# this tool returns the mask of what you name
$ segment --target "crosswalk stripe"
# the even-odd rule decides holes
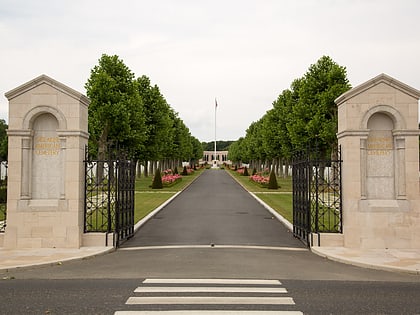
[[[270,280],[248,279],[146,279],[142,282],[145,284],[210,284],[233,285],[281,285],[281,282],[278,280]]]
[[[287,289],[280,287],[226,287],[137,287],[134,292],[137,293],[170,293],[174,292],[187,293],[216,293],[220,292],[233,293],[287,293]]]
[[[117,311],[114,315],[198,315],[196,314],[203,315],[303,315],[303,313],[299,311],[254,311],[242,310],[238,311],[232,310],[233,311],[227,310],[175,310],[175,311],[172,310],[168,311]]]
[[[153,304],[158,305],[167,304],[165,305],[174,304],[178,304],[187,305],[185,304],[204,305],[225,304],[236,305],[240,304],[247,305],[259,305],[263,304],[267,305],[293,305],[295,304],[292,298],[288,297],[226,297],[206,296],[202,297],[192,296],[171,296],[169,297],[129,297],[126,304],[133,305],[138,305]]]
[[[131,310],[123,311],[116,311],[113,315],[304,315],[299,311],[281,309],[294,307],[295,303],[292,297],[283,296],[288,293],[287,289],[281,286],[281,282],[277,280],[247,279],[211,279],[207,278],[193,279],[155,279],[147,278],[132,292],[138,295],[129,297],[125,304],[130,306]],[[134,310],[136,305],[138,309]]]

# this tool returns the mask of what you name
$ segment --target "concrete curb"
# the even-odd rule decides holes
[[[180,192],[175,193],[172,197],[167,200],[158,207],[152,211],[142,219],[135,224],[134,229],[134,233],[136,233],[139,229],[159,212],[167,205],[175,199],[182,191],[178,191]]]
[[[311,247],[310,250],[315,254],[321,257],[337,262],[358,267],[364,268],[384,271],[391,272],[396,272],[409,274],[420,275],[420,270],[413,270],[405,268],[395,266],[391,266],[378,263],[378,264],[373,263],[369,262],[364,262],[356,258],[348,259],[342,256],[331,254],[333,253],[326,253],[322,248],[318,247]]]
[[[254,198],[267,210],[288,229],[292,232],[293,230],[293,225],[286,219],[281,215],[274,209],[272,208],[259,198],[253,193],[251,192],[248,193]]]
[[[13,266],[7,267],[0,267],[0,273],[21,270],[32,269],[39,268],[47,266],[61,265],[61,264],[66,262],[82,260],[96,257],[104,255],[115,251],[116,249],[113,247],[105,247],[93,253],[90,252],[85,254],[80,254],[73,256],[59,259],[55,259],[48,261],[17,264]],[[31,251],[31,249],[26,249],[27,253]],[[38,252],[40,250],[32,250]],[[48,249],[52,251],[55,249]],[[62,250],[61,248],[57,250]]]
[[[92,258],[103,255],[113,252],[117,250],[115,247],[102,247],[93,253],[88,251],[89,250],[84,251],[82,246],[80,253],[76,253],[75,256],[60,258],[62,259],[55,259],[48,261],[17,264],[13,266],[7,267],[0,267],[0,272],[4,273],[15,270],[21,270],[37,268],[48,266],[60,265],[65,262],[81,260]],[[136,223],[134,229],[134,233],[136,233],[138,229],[171,202],[182,192],[192,184],[201,174],[199,175],[180,191],[179,191],[142,219]],[[55,249],[46,249],[49,253],[54,251]],[[26,254],[30,253],[31,249],[26,249]],[[35,252],[39,254],[39,250],[34,250]],[[56,249],[58,251],[66,249]],[[1,248],[0,251],[1,254]]]

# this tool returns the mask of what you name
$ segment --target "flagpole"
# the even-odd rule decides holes
[[[216,155],[217,149],[217,135],[216,130],[217,109],[217,100],[215,97],[215,116],[214,123],[215,121],[214,132],[214,155],[215,165],[214,163],[213,167],[217,167],[217,159]]]

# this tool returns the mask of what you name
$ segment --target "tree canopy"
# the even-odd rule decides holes
[[[253,160],[260,160],[278,158],[290,159],[294,151],[304,150],[310,145],[317,144],[319,150],[325,155],[330,154],[332,149],[337,143],[336,133],[337,129],[337,108],[333,100],[351,88],[347,76],[345,67],[340,66],[327,56],[323,56],[315,64],[311,65],[303,77],[293,80],[290,89],[284,90],[273,103],[273,107],[260,119],[251,123],[246,132],[246,136],[239,139],[230,146],[229,157],[232,161],[248,163]]]
[[[88,122],[90,136],[89,143],[89,147],[92,152],[97,152],[99,157],[105,153],[108,145],[119,145],[137,151],[142,149],[147,133],[142,99],[138,91],[134,75],[131,71],[117,55],[109,56],[104,54],[99,60],[99,64],[94,67],[91,71],[91,75],[85,86],[89,98],[91,102],[88,111],[89,115]]]
[[[202,149],[199,141],[191,135],[189,130],[164,98],[157,85],[152,85],[149,78],[144,75],[137,78],[118,56],[111,56],[104,54],[99,60],[98,65],[94,66],[86,85],[87,95],[91,101],[89,108],[89,150],[91,154],[103,158],[109,145],[118,145],[128,150],[137,159],[147,161],[156,161],[165,159],[190,160],[198,160],[202,155]]]

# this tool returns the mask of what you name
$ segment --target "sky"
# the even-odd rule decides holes
[[[416,89],[420,89],[420,1],[415,0],[176,0],[0,0],[0,118],[8,120],[8,102],[3,94],[43,74],[47,75],[86,95],[84,86],[93,67],[97,64],[102,54],[117,55],[137,77],[145,75],[160,88],[161,93],[189,129],[192,135],[202,141],[214,141],[215,137],[219,140],[236,140],[244,136],[249,125],[263,116],[282,91],[289,88],[293,80],[302,77],[311,65],[324,55],[330,56],[338,65],[346,67],[348,78],[352,86],[356,86],[384,72]],[[218,105],[215,116],[215,98]]]

